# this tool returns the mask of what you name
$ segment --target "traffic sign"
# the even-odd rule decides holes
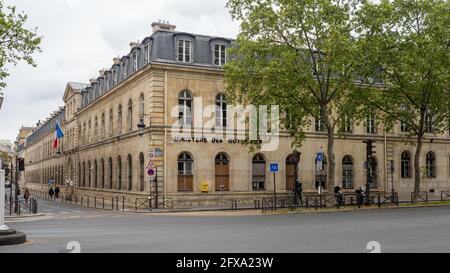
[[[275,173],[279,171],[278,164],[279,163],[271,163],[270,166],[270,172]]]

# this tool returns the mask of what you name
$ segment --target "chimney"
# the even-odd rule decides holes
[[[99,70],[99,75],[100,77],[104,77],[105,73],[106,73],[107,69],[103,69]]]
[[[130,44],[129,44],[131,49],[136,48],[134,47],[139,47],[140,45],[140,43],[138,42],[132,42],[134,41],[130,42]]]
[[[89,80],[91,85],[95,84],[96,83],[96,79],[92,78]]]
[[[165,31],[174,32],[176,28],[176,25],[173,25],[168,22],[170,21],[164,21],[158,20],[158,22],[153,22],[151,25],[153,29],[153,33],[154,33],[160,30]]]
[[[121,59],[119,57],[115,57],[114,59],[113,57],[113,63],[116,64],[120,64],[121,63]]]

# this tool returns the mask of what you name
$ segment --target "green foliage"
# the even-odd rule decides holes
[[[37,66],[36,65],[32,57],[33,52],[40,51],[39,45],[41,42],[41,37],[37,36],[36,29],[32,30],[27,30],[25,26],[28,16],[22,13],[17,13],[15,6],[5,6],[1,0],[0,1],[0,90],[6,86],[5,79],[9,75],[5,65],[10,64],[16,65],[20,61],[24,61],[33,66]]]
[[[233,18],[241,22],[241,32],[237,39],[237,46],[229,51],[232,61],[225,66],[225,76],[229,99],[236,103],[251,103],[255,105],[270,104],[278,104],[283,115],[282,124],[297,140],[301,141],[306,127],[310,126],[310,117],[320,118],[328,131],[334,133],[335,129],[341,128],[344,116],[353,117],[359,112],[352,93],[358,87],[354,83],[362,77],[366,63],[364,44],[354,35],[357,28],[358,14],[361,5],[360,1],[326,1],[268,0],[254,1],[229,0],[228,5]]]
[[[447,0],[418,1],[414,0],[397,0],[392,2],[383,1],[379,4],[367,4],[363,11],[365,20],[360,23],[367,33],[371,33],[368,39],[368,52],[372,62],[381,65],[387,85],[383,89],[367,91],[369,100],[367,104],[377,109],[387,124],[394,124],[402,120],[410,130],[410,135],[423,138],[426,128],[426,115],[431,114],[434,133],[442,133],[448,126],[448,121],[450,113],[450,93],[448,87],[450,61],[449,57],[450,35],[450,6]],[[368,16],[375,14],[378,16]]]

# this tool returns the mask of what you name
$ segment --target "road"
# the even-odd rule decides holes
[[[263,215],[228,215],[220,213],[216,215],[196,213],[192,215],[182,214],[171,215],[123,213],[97,210],[77,207],[39,199],[40,212],[45,212],[45,216],[30,218],[23,220],[10,220],[8,225],[12,228],[25,232],[29,241],[25,245],[0,247],[0,252],[64,252],[68,242],[75,241],[80,243],[82,252],[192,252],[196,253],[213,252],[367,252],[366,247],[369,241],[379,241],[382,252],[450,252],[450,207],[411,208],[309,214]]]

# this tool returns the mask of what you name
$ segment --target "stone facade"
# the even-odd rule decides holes
[[[292,193],[292,165],[289,161],[292,138],[282,132],[278,149],[268,152],[250,152],[248,147],[225,140],[213,142],[209,140],[180,141],[172,133],[172,125],[176,124],[182,111],[180,104],[183,96],[191,96],[194,120],[199,106],[194,98],[200,98],[203,106],[216,105],[218,98],[225,90],[221,65],[226,59],[222,49],[233,45],[233,40],[229,39],[175,32],[173,26],[165,28],[154,25],[155,32],[140,43],[131,43],[131,52],[126,56],[114,59],[112,69],[100,71],[100,75],[88,84],[68,83],[63,98],[65,106],[37,128],[28,138],[26,148],[26,179],[28,187],[46,189],[48,179],[56,177],[56,183],[68,192],[107,197],[122,195],[131,203],[137,198],[145,198],[150,194],[161,203],[170,197],[179,205],[228,203],[231,198],[250,201],[272,194],[274,178],[268,167],[271,162],[279,162],[280,170],[275,176],[277,193]],[[369,131],[366,124],[353,124],[350,133],[337,139],[335,144],[336,166],[336,184],[346,185],[344,191],[353,192],[357,187],[365,185],[366,173],[364,166],[366,150],[363,140],[375,139],[377,165],[375,173],[376,181],[373,185],[375,191],[390,191],[392,183],[405,199],[413,189],[413,170],[412,165],[415,146],[400,130],[400,124],[391,132],[385,133],[381,124]],[[433,174],[425,175],[422,190],[433,190],[437,195],[442,190],[450,190],[450,138],[448,134],[436,135],[429,134],[425,143],[422,158],[425,167],[427,155],[434,155],[429,160]],[[326,134],[318,131],[313,120],[302,147],[297,149],[300,153],[299,174],[305,192],[316,192],[317,183],[327,174],[316,172],[315,154],[326,148]],[[50,148],[55,134],[53,125],[59,120],[65,133],[61,147],[57,150]],[[149,183],[147,172],[150,150],[159,149],[163,153],[152,160],[156,174],[156,183]],[[401,156],[406,150],[410,154],[409,168]],[[387,166],[389,160],[394,160],[394,173],[390,173]],[[202,117],[203,124],[207,123],[212,117]],[[193,132],[203,129],[194,127]],[[207,184],[209,190],[202,189]]]

